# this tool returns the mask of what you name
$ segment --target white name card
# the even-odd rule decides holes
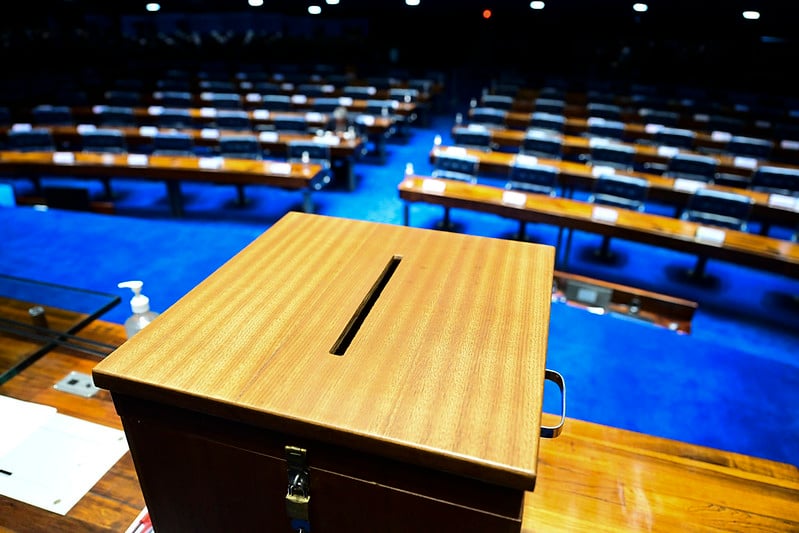
[[[799,210],[799,198],[774,193],[769,195],[768,202],[769,206],[795,210]]]
[[[330,135],[326,134],[319,136],[315,136],[314,141],[319,143],[333,146],[335,145],[339,145],[341,141],[339,137],[335,135]]]
[[[657,151],[658,155],[663,157],[667,157],[669,158],[673,157],[679,153],[679,149],[675,147],[665,146],[658,146]]]
[[[259,102],[263,99],[259,93],[247,93],[245,96],[245,101],[250,102]]]
[[[598,177],[601,175],[614,175],[616,170],[614,167],[599,165],[592,167],[592,174],[594,177]]]
[[[424,192],[440,194],[445,192],[446,187],[446,183],[440,180],[434,179],[424,179],[422,183],[422,189]]]
[[[525,165],[536,165],[538,162],[538,157],[526,154],[517,154],[514,159],[515,163]]]
[[[324,121],[324,115],[318,112],[309,112],[305,114],[305,120],[308,122],[320,122]]]
[[[270,114],[269,110],[263,109],[258,109],[253,111],[253,118],[257,120],[268,120],[270,115]]]
[[[18,131],[22,132],[26,131],[30,131],[33,129],[32,124],[28,123],[16,123],[12,125],[12,131]]]
[[[102,105],[95,105],[93,106],[92,107],[92,112],[95,114],[99,114],[103,112],[106,108],[108,106]]]
[[[693,180],[681,178],[675,178],[673,185],[674,190],[689,192],[694,192],[699,189],[706,187],[706,183],[697,180]]]
[[[732,133],[721,131],[712,131],[711,134],[711,139],[716,142],[726,143],[730,141],[732,137]]]
[[[467,155],[467,149],[463,147],[457,146],[451,146],[445,148],[444,153],[450,154],[453,155]]]
[[[252,82],[248,81],[241,81],[239,85],[241,89],[248,90],[252,89],[253,85]]]
[[[97,130],[97,126],[93,124],[81,124],[77,125],[76,130],[79,134],[96,131]]]
[[[157,116],[162,114],[164,110],[164,106],[149,106],[147,110],[148,114],[152,115]]]
[[[331,84],[323,84],[321,88],[323,93],[331,93],[335,91],[335,86]]]
[[[592,126],[598,125],[602,125],[606,123],[607,119],[600,117],[588,117],[587,120],[587,125]]]
[[[211,128],[204,128],[200,130],[200,135],[202,139],[218,139],[220,135],[219,130]]]
[[[212,99],[213,97],[213,93],[209,92],[202,92],[200,95],[201,100],[207,101]]]
[[[644,129],[647,134],[654,134],[661,130],[663,127],[662,125],[649,123],[645,125]]]
[[[367,89],[367,93],[370,95],[375,95],[377,91],[376,87],[370,86]]]
[[[217,116],[217,111],[215,108],[211,107],[202,107],[200,110],[200,116],[206,118],[213,118]]]
[[[523,193],[516,191],[510,191],[508,190],[503,192],[502,199],[503,204],[509,205],[517,207],[525,207],[527,199],[527,195]]]
[[[375,117],[371,115],[361,115],[357,117],[357,122],[358,122],[367,126],[371,126],[374,125],[375,121]]]
[[[618,211],[614,209],[603,206],[595,205],[592,210],[591,219],[604,222],[614,223],[618,220]]]
[[[696,241],[717,246],[721,246],[724,242],[726,234],[724,230],[703,226],[699,226],[696,231],[695,238]]]
[[[780,147],[787,150],[799,150],[799,141],[789,140],[782,140],[780,143]]]
[[[148,156],[144,154],[129,154],[127,158],[127,166],[148,166]]]
[[[223,165],[224,159],[221,157],[202,157],[198,159],[198,164],[199,168],[204,169],[215,170],[220,169]]]
[[[750,169],[755,169],[758,162],[756,158],[740,156],[736,156],[733,160],[733,165],[736,167]]]
[[[158,128],[154,126],[141,126],[138,131],[141,136],[147,137],[151,137],[155,136],[158,131]]]
[[[294,90],[294,85],[293,83],[285,82],[286,83],[281,83],[280,87],[281,89],[286,91],[290,91]],[[275,79],[283,79],[276,76]]]
[[[279,140],[279,136],[278,132],[272,131],[263,131],[259,133],[259,140],[262,142],[276,142]]]
[[[612,144],[610,140],[605,138],[599,137],[591,137],[589,140],[589,147],[593,147],[609,145]]]
[[[303,104],[307,103],[308,99],[306,95],[302,95],[296,94],[291,96],[291,102],[297,104]]]
[[[346,107],[347,106],[352,106],[353,104],[353,98],[349,97],[340,97],[339,100],[339,104]]]
[[[291,168],[292,168],[290,163],[276,162],[269,164],[269,171],[274,174],[279,175],[291,175]]]
[[[57,164],[74,164],[75,160],[75,155],[71,152],[55,152],[53,155],[53,162]]]

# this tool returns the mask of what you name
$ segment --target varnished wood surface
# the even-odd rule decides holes
[[[796,466],[675,441],[567,418],[562,435],[555,439],[542,439],[539,451],[539,471],[535,490],[526,493],[522,528],[523,532],[626,531],[750,531],[799,531],[799,470]],[[0,531],[19,533],[48,533],[66,531],[121,533],[136,516],[144,502],[130,455],[126,454],[65,517],[0,496]],[[59,412],[118,428],[122,428],[107,390],[87,399],[54,390],[51,385],[73,370],[89,373],[98,359],[55,350],[0,387],[0,394],[54,406]],[[117,345],[125,341],[123,326],[97,320],[83,331],[84,336]],[[556,416],[544,413],[543,423],[556,424]]]
[[[531,488],[535,478],[555,249],[549,246],[291,212],[94,369],[96,383],[114,392],[223,415],[229,418],[394,459],[518,489]],[[333,348],[391,260],[399,262],[343,354],[332,355]]]
[[[751,216],[753,220],[762,220],[783,223],[793,226],[799,223],[799,210],[772,203],[770,193],[722,185],[706,184],[705,188],[741,194],[753,200]],[[647,200],[663,202],[681,208],[687,205],[692,191],[679,186],[680,182],[676,179],[656,174],[633,171],[610,170],[615,174],[645,179],[649,185]],[[440,152],[464,153],[478,158],[479,166],[479,173],[496,177],[507,177],[517,154],[495,151],[485,151],[469,148],[442,145],[432,149],[429,154],[429,160],[434,163]],[[541,164],[557,167],[559,174],[559,180],[564,189],[575,188],[586,190],[592,189],[597,177],[594,166],[578,162],[535,157],[534,160]]]
[[[756,234],[726,229],[722,245],[700,241],[695,237],[700,224],[670,217],[622,209],[613,209],[618,215],[616,222],[594,218],[594,204],[567,198],[522,193],[524,201],[519,205],[506,202],[504,188],[440,179],[439,189],[429,187],[425,176],[407,176],[399,185],[399,197],[409,202],[423,202],[492,213],[513,219],[543,223],[636,241],[762,269],[791,277],[799,277],[799,244]]]

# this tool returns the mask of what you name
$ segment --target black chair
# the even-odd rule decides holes
[[[691,150],[695,148],[696,133],[692,130],[672,127],[663,127],[657,129],[653,135],[653,140],[655,144],[664,146],[687,149]]]
[[[283,116],[276,116],[272,121],[272,125],[274,130],[280,133],[290,133],[307,134],[310,127],[306,118],[304,115],[285,115]]]
[[[639,211],[644,211],[649,188],[649,182],[642,178],[612,174],[601,174],[597,177],[588,201],[596,204],[630,210]],[[601,245],[595,252],[596,257],[606,260],[612,258],[610,247],[611,237],[603,234]]]
[[[324,84],[308,83],[299,84],[296,88],[296,93],[304,95],[310,98],[321,97],[329,94]]]
[[[634,170],[636,151],[633,146],[602,140],[598,142],[592,142],[589,147],[589,153],[584,155],[585,161],[595,166],[606,166],[621,170],[629,171]]]
[[[708,129],[712,131],[721,131],[730,133],[734,135],[742,133],[746,128],[746,122],[742,119],[721,114],[712,114],[708,116],[707,125]]]
[[[622,121],[622,110],[620,106],[615,104],[600,102],[588,102],[586,105],[586,112],[589,117],[597,117],[613,121]]]
[[[493,147],[490,130],[484,126],[475,124],[470,125],[457,127],[453,128],[452,135],[453,143],[458,146],[486,151],[491,151]]]
[[[522,87],[519,83],[505,82],[497,82],[492,84],[491,90],[491,94],[502,96],[507,96],[513,98],[517,96]]]
[[[457,180],[473,184],[477,182],[479,159],[475,156],[467,154],[455,153],[445,150],[438,152],[434,165],[432,176],[438,178]]]
[[[231,93],[236,91],[237,87],[235,82],[228,80],[200,80],[198,84],[199,88],[203,91],[222,93]]]
[[[107,105],[112,106],[134,107],[142,105],[143,99],[141,91],[131,90],[113,89],[105,92],[105,101]]]
[[[166,108],[161,110],[159,114],[155,115],[155,122],[157,126],[163,128],[186,129],[190,129],[195,127],[194,120],[189,109],[179,108]]]
[[[196,155],[194,149],[195,148],[193,138],[190,134],[181,132],[157,132],[153,138],[153,146],[152,155],[182,156],[192,156]]]
[[[563,115],[565,110],[566,102],[560,99],[546,98],[539,97],[534,102],[534,110],[538,112],[550,113],[557,115]]]
[[[759,167],[755,170],[752,176],[749,188],[756,191],[799,198],[799,170],[791,168],[768,165]],[[764,235],[768,234],[771,225],[766,221],[762,221],[760,233]],[[799,240],[799,224],[791,235],[791,240],[795,241]]]
[[[663,175],[669,177],[676,179],[682,179],[698,181],[711,184],[714,180],[718,166],[718,160],[711,156],[682,153],[677,153],[671,158]]]
[[[289,111],[293,109],[293,105],[290,96],[281,94],[262,94],[262,108],[271,111]]]
[[[391,87],[388,92],[388,98],[397,101],[407,103],[413,103],[418,101],[420,92],[415,88],[409,88]]]
[[[129,106],[99,106],[96,111],[96,120],[98,125],[102,127],[135,127],[138,122],[136,118],[134,108]]]
[[[484,107],[478,107],[470,109],[469,120],[471,124],[477,124],[492,128],[502,128],[506,127],[506,121],[507,111],[498,108]]]
[[[321,165],[328,179],[332,179],[332,159],[330,146],[326,144],[309,140],[294,140],[287,143],[287,161],[293,163],[312,163]]]
[[[342,96],[349,97],[355,99],[367,99],[374,98],[377,91],[376,87],[364,85],[347,85],[342,88]]]
[[[70,107],[63,105],[55,105],[44,104],[35,106],[32,110],[32,120],[35,126],[68,126],[76,124]]]
[[[679,122],[680,116],[677,112],[646,108],[641,108],[638,113],[641,120],[647,123],[657,124],[662,126],[673,127],[677,127]]]
[[[727,143],[726,148],[727,152],[736,156],[749,157],[760,159],[767,160],[771,157],[775,145],[774,141],[767,139],[756,138],[745,136],[733,135]]]
[[[563,136],[549,131],[532,128],[526,131],[519,150],[521,154],[560,160],[563,156]]]
[[[249,113],[243,110],[234,110],[222,109],[217,112],[214,122],[217,128],[225,130],[251,131],[253,128]]]
[[[396,110],[398,106],[398,102],[388,99],[370,99],[367,100],[364,114],[377,116],[392,117],[396,117]]]
[[[128,149],[126,140],[122,132],[118,130],[101,128],[96,130],[82,131],[80,135],[81,151],[89,153],[97,153],[120,154],[127,153]],[[105,198],[111,199],[113,195],[110,176],[104,176],[100,178],[103,184],[105,192]]]
[[[240,94],[228,92],[216,92],[211,91],[201,93],[200,98],[203,105],[212,107],[221,110],[221,109],[234,110],[242,109],[242,98]]]
[[[256,160],[263,160],[264,152],[257,136],[253,134],[237,134],[235,135],[221,135],[218,140],[218,152],[221,157],[226,158],[232,158]],[[246,194],[243,184],[236,184],[237,194],[237,204],[242,205],[247,204]]]
[[[156,86],[158,90],[168,92],[173,92],[190,93],[192,86],[191,82],[187,79],[175,78],[164,78],[156,81]]]
[[[7,145],[9,150],[25,152],[46,151],[55,151],[56,147],[51,131],[47,128],[16,129],[10,129],[7,134]]]
[[[529,124],[530,128],[542,129],[562,134],[565,129],[566,119],[564,115],[536,111],[531,114],[531,118]]]
[[[254,92],[264,94],[278,94],[281,88],[280,84],[275,82],[264,80],[258,80],[252,82],[251,90]]]
[[[588,116],[587,123],[586,133],[590,136],[617,140],[622,141],[625,135],[625,124],[620,121],[608,119],[596,116]]]
[[[507,111],[513,107],[514,101],[514,97],[497,94],[484,94],[481,99],[480,106],[490,108],[499,109]]]
[[[746,195],[711,189],[702,188],[695,191],[691,196],[685,209],[680,217],[683,220],[695,222],[700,224],[746,232],[748,222],[752,207],[753,200]],[[689,273],[691,278],[697,280],[704,279],[707,260],[706,256],[700,255],[697,259],[695,266]]]
[[[506,189],[550,196],[556,196],[558,191],[559,170],[557,167],[525,161],[524,158],[515,158],[509,167],[508,178],[505,187]],[[518,232],[516,238],[523,241],[527,238],[527,222],[520,219]]]
[[[169,90],[154,94],[154,97],[159,104],[166,107],[181,108],[188,108],[193,106],[193,97],[191,92],[185,91],[173,91]]]
[[[337,97],[328,97],[324,96],[314,98],[312,106],[313,111],[321,113],[331,113],[343,106]]]

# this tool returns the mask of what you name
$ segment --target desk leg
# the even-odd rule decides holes
[[[404,202],[403,209],[403,223],[405,226],[409,226],[410,206],[410,202]]]
[[[566,244],[564,250],[564,254],[562,262],[564,270],[566,267],[567,269],[571,246],[572,242],[573,230],[572,228],[566,228],[567,234]]]
[[[302,204],[304,213],[313,213],[314,209],[313,202],[311,196],[311,191],[307,189],[302,191],[303,200]]]
[[[180,186],[180,182],[176,180],[171,180],[166,182],[166,185],[171,209],[173,216],[182,217],[184,213],[183,207],[181,187]]]

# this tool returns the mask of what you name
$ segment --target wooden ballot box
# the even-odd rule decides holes
[[[157,533],[183,532],[306,531],[316,532],[519,532],[525,492],[535,489],[555,251],[551,246],[292,212],[278,222],[94,368],[95,385],[109,390],[120,415],[148,508]]]

